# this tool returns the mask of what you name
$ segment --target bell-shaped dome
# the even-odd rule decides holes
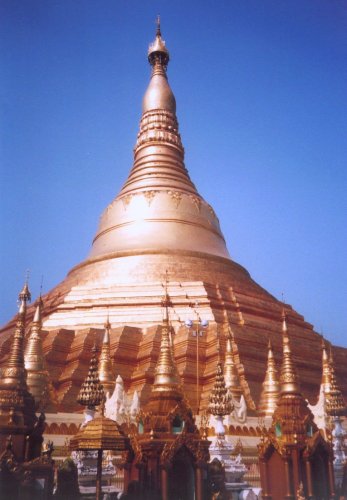
[[[211,206],[200,196],[190,178],[184,163],[184,151],[178,129],[175,98],[168,82],[166,71],[169,60],[169,54],[158,27],[155,40],[149,47],[148,58],[152,68],[152,75],[143,100],[143,110],[138,137],[135,148],[133,167],[120,193],[105,210],[102,216],[97,234],[94,240],[90,258],[105,256],[119,252],[163,251],[185,251],[202,252],[222,257],[229,257],[225,242],[219,226],[219,222]]]

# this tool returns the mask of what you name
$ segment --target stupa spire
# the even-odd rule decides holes
[[[143,98],[140,128],[134,150],[134,162],[128,178],[119,194],[102,215],[98,231],[94,240],[90,258],[96,258],[117,252],[142,251],[188,251],[201,252],[229,258],[224,239],[219,226],[219,222],[212,208],[200,195],[190,178],[184,163],[184,151],[180,137],[176,112],[176,101],[167,79],[167,68],[170,58],[169,52],[164,41],[160,24],[158,19],[155,37],[148,50],[148,60],[152,70],[149,84]]]
[[[293,393],[297,394],[300,393],[299,383],[298,378],[292,358],[292,356],[289,339],[286,318],[286,314],[283,308],[282,315],[282,328],[283,350],[283,357],[281,369],[280,380],[280,393]]]
[[[41,312],[43,303],[40,295],[40,297],[35,312],[30,334],[26,345],[24,357],[25,363],[25,367],[27,371],[27,384],[29,389],[35,400],[35,404],[37,408],[44,409],[53,395],[53,389],[50,381],[48,372],[46,369],[42,343],[42,325]]]
[[[92,355],[87,376],[82,384],[81,388],[78,395],[77,402],[83,406],[90,410],[95,410],[95,407],[101,405],[105,398],[103,386],[100,383],[98,372],[98,367],[97,348],[95,343],[92,350]]]
[[[347,411],[346,405],[341,391],[338,386],[336,378],[332,351],[330,348],[329,360],[328,358],[329,369],[329,373],[328,382],[329,390],[326,394],[327,414],[334,416],[345,415]]]
[[[27,387],[27,374],[24,362],[24,341],[26,321],[26,314],[27,302],[31,300],[31,296],[27,278],[24,286],[19,295],[19,299],[20,305],[14,334],[10,349],[9,357],[0,370],[0,425],[14,424],[23,425],[33,425],[36,419],[35,412],[35,402]]]
[[[322,378],[321,383],[323,386],[324,392],[326,393],[330,391],[330,387],[331,377],[330,369],[329,356],[327,350],[326,345],[323,339],[322,340]]]
[[[156,365],[154,383],[152,393],[165,392],[174,394],[180,398],[183,398],[183,394],[180,386],[180,382],[173,356],[172,342],[170,340],[170,326],[169,322],[168,309],[171,303],[167,288],[167,275],[166,273],[165,290],[165,294],[161,304],[164,308],[164,318],[161,333],[161,341],[159,357]]]
[[[231,397],[226,386],[225,380],[224,378],[222,364],[218,362],[216,370],[215,380],[214,385],[210,394],[209,401],[208,409],[210,414],[221,417],[230,414],[233,408]]]
[[[278,374],[274,357],[272,346],[270,339],[269,338],[268,347],[268,353],[267,368],[265,378],[263,384],[263,389],[261,394],[260,399],[258,410],[259,415],[266,417],[268,416],[272,416],[277,405],[278,400],[279,396],[279,383]]]
[[[98,370],[100,383],[101,383],[104,389],[105,393],[109,393],[112,394],[115,386],[115,381],[114,383],[115,376],[112,364],[110,349],[110,333],[111,325],[109,321],[109,317],[108,316],[105,325],[105,330],[102,344],[100,357],[99,362],[99,368]]]
[[[224,373],[225,383],[227,388],[232,397],[239,399],[243,393],[242,388],[240,382],[238,373],[234,358],[233,350],[233,346],[234,340],[233,333],[229,328],[229,336],[227,339],[225,356]]]
[[[26,321],[26,316],[27,304],[31,299],[31,295],[28,284],[28,278],[27,278],[23,287],[23,288],[19,294],[18,299],[20,304],[19,311],[14,334],[13,341],[11,345],[10,355],[7,364],[8,367],[14,367],[18,369],[12,372],[14,376],[18,378],[20,385],[26,385],[26,373],[24,365],[24,341]]]

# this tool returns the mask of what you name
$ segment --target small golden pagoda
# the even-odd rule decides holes
[[[12,434],[12,441],[13,451],[19,460],[23,460],[26,452],[25,450],[26,438],[32,431],[37,420],[35,412],[35,402],[33,397],[28,390],[26,377],[27,377],[24,361],[24,342],[26,319],[27,302],[31,300],[31,296],[27,281],[19,295],[20,305],[15,330],[11,344],[9,357],[0,370],[0,450],[4,449],[7,437]]]
[[[124,434],[119,425],[114,421],[104,416],[103,411],[104,406],[102,409],[102,414],[91,420],[84,426],[80,430],[70,441],[70,448],[73,450],[91,451],[98,450],[97,463],[96,486],[96,500],[100,500],[102,497],[102,466],[103,450],[109,450],[119,452],[124,452],[130,449],[129,440]]]
[[[148,402],[138,416],[139,426],[137,433],[132,433],[131,444],[135,454],[130,477],[139,481],[141,490],[146,492],[150,499],[151,491],[154,496],[160,494],[163,500],[182,498],[204,500],[204,472],[207,468],[209,457],[208,449],[210,444],[206,439],[202,439],[193,419],[192,411],[184,397],[183,391],[173,357],[173,349],[169,333],[170,328],[168,310],[171,301],[166,289],[162,305],[165,311],[162,329],[159,356],[157,361],[151,393]],[[156,35],[160,37],[160,30]]]
[[[233,350],[234,336],[232,331],[230,330],[226,345],[225,359],[224,368],[224,373],[225,383],[228,390],[232,397],[239,400],[243,393],[242,387],[241,386],[237,369],[234,358]]]
[[[92,355],[88,372],[87,376],[82,384],[81,388],[78,395],[77,401],[80,405],[85,406],[88,410],[95,411],[95,408],[103,402],[105,398],[104,390],[102,385],[100,382],[98,374],[98,367],[97,348],[95,343],[92,350]]]
[[[223,373],[222,364],[218,362],[216,371],[215,382],[209,397],[209,404],[208,409],[211,414],[217,417],[222,417],[231,413],[232,409],[232,400],[227,388]]]
[[[328,415],[333,416],[339,416],[346,415],[347,410],[345,402],[341,391],[338,386],[335,371],[332,350],[330,350],[328,361],[324,361],[323,366],[324,388],[326,399],[326,408]],[[324,350],[326,352],[325,348],[323,348],[323,358],[324,356]]]
[[[282,319],[283,355],[280,378],[280,393],[277,406],[274,412],[271,428],[267,431],[264,427],[261,443],[258,445],[262,491],[262,498],[275,500],[294,499],[302,481],[305,493],[308,498],[334,498],[335,493],[334,488],[333,455],[331,443],[326,441],[314,422],[314,418],[305,399],[301,394],[298,377],[292,357],[289,339],[285,312],[283,310]]]
[[[51,383],[49,374],[46,368],[42,344],[41,332],[42,324],[41,317],[42,301],[40,296],[36,309],[31,328],[31,332],[27,341],[24,356],[25,366],[27,373],[27,383],[29,391],[34,396],[36,410],[41,411],[51,404],[55,402],[54,390]]]
[[[101,383],[104,389],[106,395],[107,393],[112,394],[115,386],[115,376],[110,353],[110,333],[111,325],[108,317],[105,326],[105,331],[103,339],[99,361],[99,366],[98,371],[100,383]]]
[[[267,368],[265,378],[263,384],[263,389],[261,394],[258,408],[258,412],[259,416],[266,417],[271,417],[273,414],[276,408],[279,396],[280,388],[278,374],[274,357],[271,341],[269,339],[268,346],[268,355]]]

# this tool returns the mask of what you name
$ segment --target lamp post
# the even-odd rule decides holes
[[[195,310],[196,317],[195,321],[190,319],[186,320],[185,323],[186,327],[191,331],[193,336],[196,337],[196,390],[197,412],[197,416],[199,413],[199,402],[200,398],[199,391],[199,337],[202,337],[204,330],[206,330],[208,326],[208,320],[201,320],[201,319],[197,311]]]

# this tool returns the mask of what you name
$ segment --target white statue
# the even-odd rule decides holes
[[[243,395],[241,395],[239,403],[235,398],[232,398],[234,409],[232,413],[232,415],[237,422],[243,423],[246,421],[247,417],[247,407],[245,399]]]
[[[321,429],[325,430],[327,427],[326,401],[326,398],[323,384],[321,384],[320,389],[318,401],[316,405],[312,405],[308,404],[308,408],[310,409],[314,416],[314,420],[318,428]]]
[[[131,422],[135,423],[136,422],[136,418],[138,414],[140,409],[140,405],[139,398],[137,391],[135,390],[133,395],[132,402],[130,408],[130,418]]]
[[[124,383],[122,378],[119,374],[116,379],[115,388],[112,395],[106,399],[105,408],[105,416],[115,421],[119,424],[125,423],[125,407],[126,403],[125,398]]]

